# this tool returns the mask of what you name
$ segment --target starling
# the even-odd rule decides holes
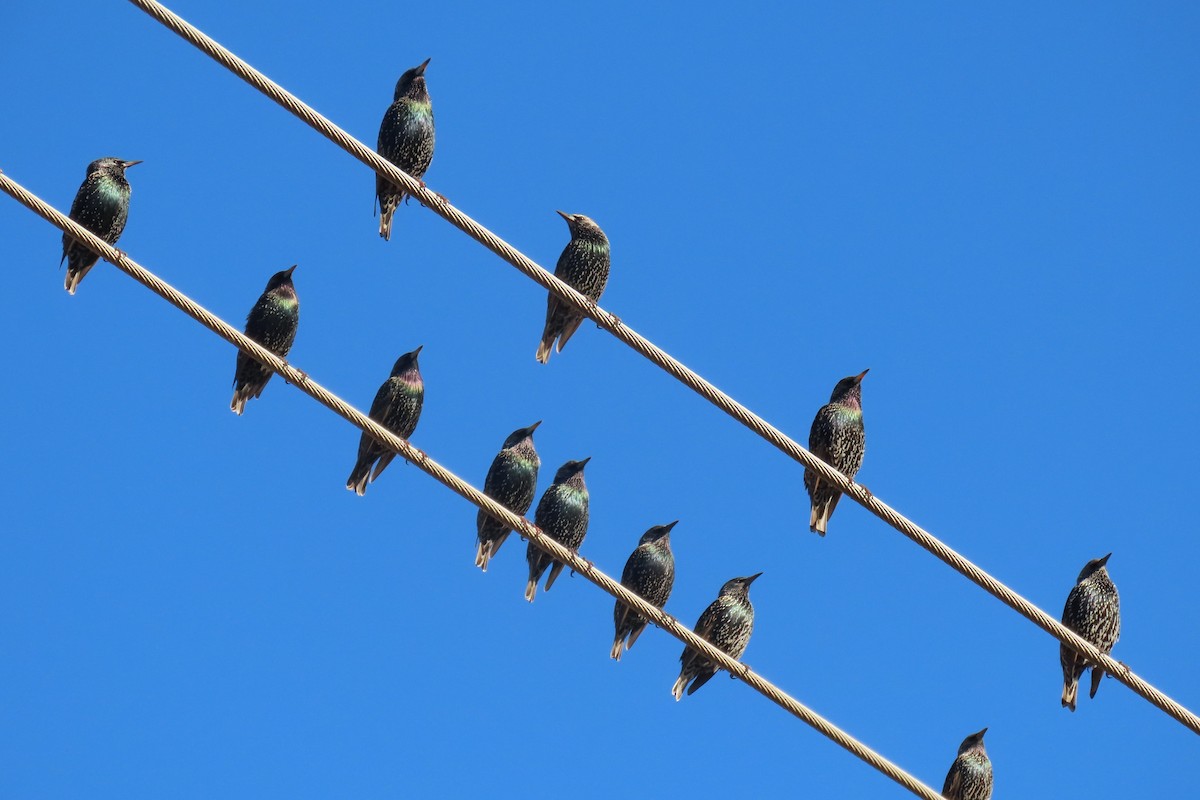
[[[296,336],[299,317],[299,302],[292,280],[293,266],[271,276],[263,293],[247,316],[244,334],[281,358],[286,358]],[[235,389],[230,407],[236,414],[241,415],[248,400],[260,396],[273,373],[270,369],[239,349],[233,385]]]
[[[988,728],[984,729],[965,738],[958,750],[958,755],[952,764],[945,781],[942,795],[949,800],[988,800],[992,797],[993,783],[992,767],[984,746],[983,738]]]
[[[393,102],[386,111],[380,126],[377,144],[377,153],[415,179],[420,182],[432,160],[435,140],[434,116],[424,74],[431,59],[427,59],[423,63],[404,72],[396,84]],[[390,240],[393,214],[405,196],[405,191],[376,174],[376,195],[380,211],[380,237]]]
[[[1084,567],[1068,596],[1062,616],[1062,623],[1105,654],[1110,653],[1120,634],[1120,613],[1118,592],[1105,568],[1111,553],[1103,557],[1091,560]],[[1060,644],[1060,657],[1064,681],[1062,706],[1075,710],[1079,678],[1088,667],[1092,667],[1090,697],[1094,698],[1104,674],[1103,669],[1064,644]]]
[[[535,513],[535,524],[546,534],[573,551],[577,551],[586,536],[589,519],[589,495],[585,484],[583,471],[590,457],[579,461],[568,461],[558,469],[551,486],[547,488],[540,500]],[[549,590],[564,566],[530,542],[527,547],[526,559],[529,565],[529,576],[524,597],[533,603],[538,582],[545,571],[551,569],[545,585],[545,592]]]
[[[378,389],[368,416],[400,438],[409,439],[418,424],[423,404],[424,386],[418,363],[418,355],[422,347],[398,357],[389,377]],[[367,484],[374,481],[391,462],[397,454],[364,431],[361,435],[356,463],[347,480],[346,487],[360,496],[365,495]]]
[[[751,576],[731,579],[722,586],[718,597],[701,615],[694,629],[695,633],[736,659],[740,658],[747,646],[753,630],[754,611],[748,596],[750,584],[760,576],[761,572]],[[682,697],[686,686],[689,697],[715,675],[718,667],[699,653],[686,646],[680,658],[682,664],[680,674],[671,691],[678,702]]]
[[[114,158],[102,158],[89,163],[86,176],[73,201],[69,216],[73,220],[111,245],[115,244],[122,233],[127,221],[131,192],[131,188],[125,176],[126,169],[143,161],[125,161]],[[73,295],[81,281],[98,260],[99,256],[64,232],[62,260],[68,263],[65,281],[65,289]]]
[[[654,526],[642,535],[638,545],[626,562],[620,583],[653,605],[662,608],[672,592],[675,571],[674,558],[670,546],[670,533],[679,520],[665,525]],[[617,600],[614,610],[615,636],[610,654],[612,658],[619,661],[623,650],[629,650],[647,625],[648,621]]]
[[[610,271],[610,249],[607,237],[597,224],[587,216],[557,211],[567,221],[572,238],[558,259],[555,271],[556,276],[595,303],[604,291]],[[585,317],[551,292],[548,297],[545,327],[535,358],[543,364],[547,362],[556,339],[559,353]]]
[[[532,437],[541,421],[527,427],[518,429],[508,436],[488,471],[484,484],[484,493],[519,516],[523,516],[531,506],[535,491],[540,462]],[[478,546],[475,565],[486,572],[489,561],[498,551],[512,530],[479,509],[477,516],[477,530]]]
[[[865,448],[865,435],[862,417],[861,382],[869,370],[865,370],[860,374],[840,380],[833,390],[830,402],[819,410],[812,424],[809,440],[809,449],[817,457],[852,480],[862,465]],[[823,481],[813,470],[805,469],[804,483],[811,500],[810,530],[822,536],[826,534],[828,522],[842,494],[837,488]]]

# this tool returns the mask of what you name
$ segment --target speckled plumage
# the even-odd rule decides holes
[[[662,608],[670,597],[675,575],[674,557],[670,545],[670,533],[678,521],[652,527],[641,537],[638,545],[628,559],[623,570],[621,581],[623,585],[653,605]],[[619,661],[623,650],[629,650],[646,627],[647,620],[617,600],[614,610],[615,635],[610,654],[612,658]]]
[[[993,788],[993,779],[992,766],[984,747],[983,738],[986,728],[967,737],[960,746],[957,757],[952,764],[945,781],[942,795],[949,800],[991,800]]]
[[[424,74],[430,58],[421,64],[404,72],[396,84],[393,102],[386,111],[381,123],[377,143],[377,153],[420,182],[431,162],[435,143],[435,128],[431,102]],[[393,214],[407,193],[376,174],[376,194],[380,215],[380,236],[386,240],[390,239]]]
[[[1105,654],[1110,653],[1120,635],[1120,608],[1118,592],[1105,567],[1111,554],[1089,561],[1083,569],[1068,596],[1063,612],[1062,623]],[[1064,683],[1062,706],[1075,710],[1079,679],[1088,668],[1092,667],[1090,697],[1094,698],[1104,674],[1102,669],[1065,645],[1060,644],[1060,660],[1063,672]]]
[[[584,479],[584,468],[590,458],[577,461],[568,461],[559,468],[550,487],[545,491],[538,504],[535,514],[535,523],[538,528],[567,548],[577,551],[586,536],[589,520],[589,496]],[[530,542],[527,547],[526,557],[529,568],[529,576],[524,596],[529,602],[533,602],[539,580],[548,567],[550,571],[543,591],[548,591],[564,567],[563,563],[553,559]]]
[[[299,302],[292,279],[294,266],[276,273],[270,279],[263,293],[248,314],[244,334],[282,359],[288,355],[297,333],[299,317]],[[239,350],[237,355],[231,411],[241,416],[249,399],[259,397],[274,372],[255,359]]]
[[[541,423],[540,421],[515,431],[507,437],[502,448],[493,461],[485,478],[484,493],[519,516],[523,516],[531,506],[535,492],[540,463],[532,438],[534,432]],[[490,560],[498,551],[512,530],[480,509],[477,514],[477,538],[478,544],[475,565],[486,572]]]
[[[556,276],[594,302],[598,301],[606,286],[610,269],[610,247],[607,237],[597,224],[587,216],[557,211],[567,221],[572,238],[560,256],[555,269]],[[542,363],[546,363],[557,338],[556,350],[560,352],[585,317],[549,292],[544,330],[535,358]]]
[[[127,221],[131,192],[131,188],[125,176],[125,170],[142,161],[125,161],[111,157],[95,160],[89,164],[84,182],[80,185],[71,207],[68,217],[111,245],[116,243],[123,231]],[[98,256],[64,232],[62,240],[63,250],[60,266],[64,260],[68,263],[65,280],[65,289],[73,295],[81,281],[98,260]]]
[[[862,465],[865,449],[865,433],[862,415],[861,382],[868,371],[840,380],[832,393],[830,402],[818,411],[810,430],[809,449],[816,456],[852,480]],[[813,470],[805,469],[804,483],[811,500],[810,530],[824,537],[828,522],[842,494],[840,490],[820,478]]]
[[[418,363],[418,355],[422,348],[418,348],[399,357],[388,379],[379,387],[368,416],[402,439],[410,438],[418,423],[423,405],[424,386]],[[397,455],[365,432],[361,435],[356,463],[347,480],[346,488],[361,496],[365,494],[368,483],[373,482]]]
[[[763,573],[731,579],[722,586],[718,598],[705,609],[694,628],[695,633],[736,659],[740,658],[747,646],[753,630],[754,620],[754,610],[748,596],[750,584]],[[717,668],[715,664],[686,645],[681,656],[681,671],[671,691],[677,701],[681,699],[685,689],[689,697],[716,674]]]

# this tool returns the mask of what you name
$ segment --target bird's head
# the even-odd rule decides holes
[[[568,461],[558,468],[553,483],[564,483],[576,475],[582,476],[585,465],[590,461],[590,457],[580,460],[574,460]]]
[[[271,276],[266,287],[265,291],[270,292],[278,289],[282,287],[293,287],[292,275],[297,265],[294,265],[284,270],[278,272]]]
[[[966,737],[960,746],[958,752],[960,755],[971,750],[984,751],[983,737],[989,729],[985,728]]]
[[[428,100],[428,93],[424,73],[431,60],[427,59],[419,65],[405,71],[397,81],[394,94],[394,101],[403,98],[418,100]]]
[[[419,370],[418,356],[424,345],[400,356],[395,363],[392,372],[392,376],[398,376],[406,372]]]
[[[847,377],[840,380],[835,387],[831,395],[830,403],[838,403],[855,407],[861,407],[861,382],[869,370],[863,371],[857,375]]]
[[[733,596],[747,599],[750,585],[759,577],[764,573],[760,572],[751,576],[745,577],[739,577],[731,579],[724,584],[720,592],[721,596]]]
[[[679,520],[664,525],[658,525],[654,526],[645,532],[641,537],[639,541],[639,546],[646,544],[660,542],[669,543],[669,535],[672,529],[677,525]]]
[[[541,423],[541,420],[529,426],[515,430],[507,437],[503,445],[503,449],[508,449],[516,446],[526,439],[531,439],[534,432]]]

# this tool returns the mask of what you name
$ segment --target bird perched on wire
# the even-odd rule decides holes
[[[540,460],[533,442],[533,433],[542,422],[538,421],[527,427],[518,429],[509,435],[489,468],[484,484],[484,493],[519,516],[523,516],[531,505],[535,493]],[[477,535],[478,545],[475,564],[485,572],[491,559],[498,551],[512,530],[480,509],[477,515]]]
[[[393,103],[389,106],[382,120],[377,141],[377,153],[425,186],[421,180],[432,160],[435,141],[435,129],[431,101],[424,74],[431,59],[427,59],[423,63],[404,72],[396,84]],[[376,174],[376,194],[380,215],[380,237],[390,241],[393,214],[406,195],[405,191]]]
[[[248,314],[244,334],[284,360],[293,344],[298,329],[299,303],[292,278],[296,264],[287,269],[276,273],[269,280],[263,293]],[[234,413],[241,415],[248,400],[259,397],[273,374],[272,370],[239,349],[233,385],[235,389],[230,407]]]
[[[131,187],[125,176],[125,169],[143,162],[139,160],[129,161],[109,157],[96,160],[89,164],[85,179],[79,188],[71,206],[69,218],[113,246],[122,234],[127,221],[131,192]],[[76,292],[77,286],[98,260],[98,255],[65,232],[62,239],[63,249],[60,265],[67,260],[65,288],[72,295]]]
[[[993,778],[992,765],[984,747],[983,738],[987,728],[970,735],[960,745],[957,756],[952,764],[945,781],[942,795],[949,800],[991,800],[993,788]]]
[[[1106,655],[1110,653],[1120,634],[1120,608],[1118,592],[1107,571],[1106,565],[1112,553],[1089,561],[1079,575],[1076,584],[1069,593],[1062,616],[1062,623]],[[1088,668],[1092,668],[1090,697],[1094,698],[1104,674],[1104,670],[1064,644],[1060,644],[1060,660],[1063,672],[1064,686],[1061,705],[1075,711],[1079,679]]]
[[[835,386],[828,404],[820,408],[812,424],[809,440],[809,449],[817,457],[852,480],[862,465],[865,449],[865,435],[862,413],[861,382],[869,370],[865,370],[860,374],[842,379]],[[840,490],[820,477],[815,471],[805,468],[804,483],[811,501],[810,530],[822,536],[826,534],[828,522],[842,494]]]
[[[424,385],[418,362],[421,346],[414,350],[399,357],[393,366],[390,376],[379,388],[371,406],[369,417],[402,439],[410,438],[418,423],[423,405]],[[356,463],[346,483],[346,488],[360,496],[364,495],[368,484],[376,479],[397,454],[364,431],[361,436]]]
[[[717,599],[706,608],[695,625],[694,632],[728,654],[732,659],[739,659],[745,650],[753,630],[754,610],[748,596],[750,584],[763,574],[761,572],[751,576],[734,578],[723,584]],[[719,667],[686,645],[681,656],[681,671],[671,691],[678,702],[685,692],[690,696],[714,676]]]
[[[546,489],[538,504],[535,514],[535,523],[540,530],[570,550],[578,551],[586,535],[589,522],[589,495],[584,479],[584,468],[591,457],[576,461],[568,461],[557,470],[552,485]],[[556,560],[538,548],[530,541],[527,547],[526,557],[529,568],[529,576],[524,597],[530,602],[534,601],[538,582],[545,571],[551,568],[543,591],[548,591],[564,567],[563,563]]]
[[[572,238],[559,257],[554,275],[595,303],[604,291],[610,271],[610,249],[607,237],[597,224],[586,215],[558,212],[568,224]],[[550,291],[548,298],[545,326],[535,359],[545,364],[557,339],[556,351],[560,352],[585,317]]]
[[[652,527],[641,536],[639,543],[626,562],[621,579],[623,585],[653,605],[662,608],[669,598],[672,590],[675,573],[674,557],[670,545],[670,534],[677,521]],[[647,620],[618,600],[614,609],[615,636],[610,653],[612,658],[619,661],[623,650],[630,649],[647,625]]]

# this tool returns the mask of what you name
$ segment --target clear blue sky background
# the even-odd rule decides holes
[[[838,4],[777,11],[651,4],[243,3],[176,0],[175,9],[371,145],[399,72],[427,58],[439,134],[429,185],[549,268],[568,238],[555,208],[592,215],[612,238],[615,265],[603,305],[802,442],[836,380],[870,367],[864,393],[869,448],[860,478],[878,495],[1056,616],[1083,563],[1106,552],[1123,601],[1124,634],[1113,654],[1185,704],[1199,708],[1195,519],[1197,356],[1200,10],[1194,3]],[[360,499],[344,490],[359,432],[276,378],[241,419],[228,412],[235,351],[108,265],[98,265],[73,299],[63,292],[58,231],[0,197],[0,233],[6,246],[0,324],[5,353],[0,556],[0,795],[7,797],[783,796],[904,797],[905,792],[739,683],[720,678],[677,705],[670,696],[681,646],[651,630],[619,665],[609,661],[612,601],[578,577],[525,604],[523,543],[511,539],[486,576],[472,566],[475,508],[398,462]],[[112,2],[6,3],[0,13],[0,168],[65,211],[92,158],[141,159],[122,249],[238,326],[273,272],[294,263],[303,314],[292,362],[364,409],[397,355],[422,343],[427,406],[413,442],[477,485],[507,433],[541,418],[542,489],[563,460],[591,456],[592,527],[583,552],[614,575],[646,527],[676,519],[677,587],[667,608],[690,625],[728,577],[765,571],[751,593],[759,615],[747,663],[938,789],[962,737],[986,725],[999,797],[1182,797],[1194,791],[1195,736],[1111,679],[1073,715],[1061,709],[1057,642],[852,503],[842,503],[824,541],[809,533],[799,467],[588,323],[546,368],[534,363],[546,292],[415,203],[400,210],[390,244],[376,236],[372,173],[129,5]]]

